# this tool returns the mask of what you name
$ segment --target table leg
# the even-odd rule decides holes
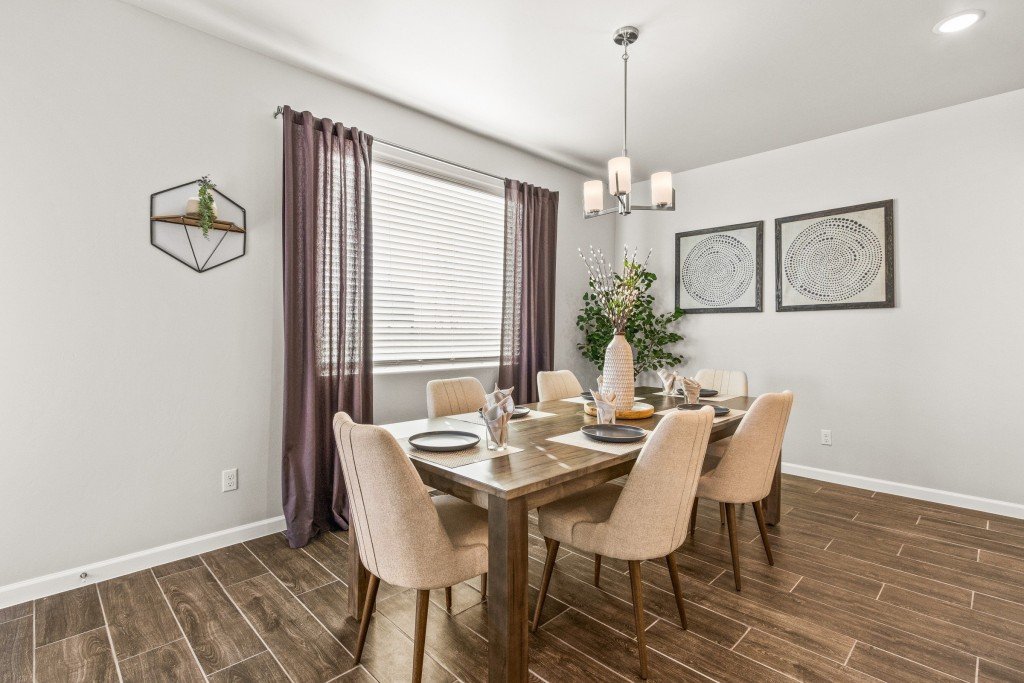
[[[763,501],[765,520],[768,526],[774,526],[780,521],[781,515],[781,485],[782,481],[781,458],[781,453],[780,453],[769,494]]]
[[[527,681],[528,675],[528,592],[528,549],[527,510],[523,499],[507,499],[491,496],[488,502],[489,550],[487,614],[488,623],[489,681],[506,683]]]
[[[369,582],[369,573],[360,561],[356,536],[350,524],[348,539],[349,552],[348,595],[348,615],[358,621],[360,619],[362,607],[365,601]]]

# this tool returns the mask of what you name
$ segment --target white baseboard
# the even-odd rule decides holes
[[[900,496],[956,506],[1024,520],[1024,504],[1002,501],[964,494],[834,471],[783,462],[781,470],[785,473],[860,488],[868,489]]]
[[[32,600],[127,574],[132,572],[170,562],[281,531],[285,529],[284,516],[279,516],[219,531],[118,557],[30,579],[0,587],[0,608]],[[87,575],[84,579],[80,576],[83,572]]]

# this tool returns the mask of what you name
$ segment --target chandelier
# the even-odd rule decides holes
[[[627,215],[637,210],[675,211],[675,193],[672,183],[672,173],[667,171],[653,173],[650,178],[651,192],[651,205],[631,205],[631,165],[627,147],[627,98],[629,46],[638,40],[639,30],[633,26],[624,26],[615,32],[613,39],[616,44],[623,46],[623,143],[621,156],[611,159],[608,163],[608,174],[609,192],[616,200],[616,205],[610,208],[604,208],[604,183],[600,180],[589,180],[583,184],[585,218],[591,218],[612,213]]]

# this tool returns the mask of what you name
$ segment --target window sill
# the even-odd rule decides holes
[[[492,361],[484,362],[476,361],[460,363],[456,362],[450,363],[431,363],[400,365],[378,366],[373,368],[373,375],[424,374],[457,370],[465,370],[491,368],[498,368],[498,361]]]

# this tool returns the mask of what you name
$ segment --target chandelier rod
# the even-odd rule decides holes
[[[627,134],[628,112],[628,61],[629,57],[628,52],[629,41],[624,39],[623,43],[624,51],[622,58],[623,62],[623,84],[624,88],[623,107],[623,139],[622,156],[628,156]]]

